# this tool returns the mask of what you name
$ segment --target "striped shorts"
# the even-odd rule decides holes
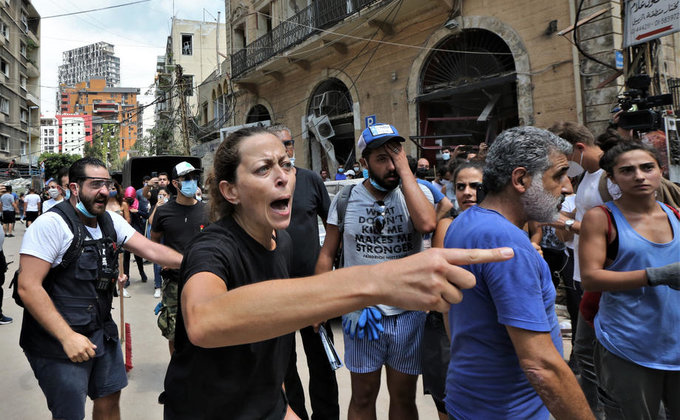
[[[345,364],[350,371],[356,373],[368,373],[377,371],[385,365],[404,374],[417,375],[421,374],[421,345],[426,313],[419,311],[408,311],[397,315],[384,316],[381,322],[385,330],[378,340],[351,339],[348,335],[344,334],[345,358]]]

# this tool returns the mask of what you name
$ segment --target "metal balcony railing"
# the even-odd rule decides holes
[[[367,6],[373,3],[388,3],[392,0],[340,0],[321,0],[313,3],[290,18],[282,22],[270,32],[262,36],[235,53],[231,55],[232,77],[238,77],[243,73],[291,47],[300,43],[322,29],[330,27]]]

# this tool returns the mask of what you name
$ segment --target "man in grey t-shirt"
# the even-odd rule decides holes
[[[336,252],[342,239],[345,266],[374,264],[411,255],[422,250],[422,234],[433,231],[436,225],[436,217],[432,201],[428,199],[410,169],[401,142],[405,141],[393,126],[386,124],[376,124],[363,131],[357,146],[362,166],[368,170],[369,178],[351,190],[344,216],[344,229],[340,238],[338,210],[338,194],[331,204],[327,221],[326,237],[317,264],[316,273],[330,271]],[[349,418],[368,418],[375,413],[375,403],[379,391],[382,366],[386,366],[388,387],[392,398],[390,414],[396,418],[417,418],[415,395],[417,377],[420,372],[420,345],[425,313],[404,310],[393,306],[379,305],[384,332],[375,339],[345,334],[345,364],[351,372],[352,394],[348,414]],[[345,315],[345,321],[356,314]]]
[[[2,217],[3,229],[6,237],[14,237],[13,232],[15,221],[16,213],[18,209],[16,201],[12,193],[12,189],[11,185],[5,185],[5,192],[0,198],[1,203],[2,201]]]

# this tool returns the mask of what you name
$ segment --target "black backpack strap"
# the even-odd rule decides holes
[[[113,224],[113,220],[111,216],[108,212],[104,212],[103,214],[97,217],[98,223],[100,228],[102,232],[102,237],[111,239],[115,243],[117,243],[117,234],[115,228]]]
[[[344,230],[344,220],[347,207],[350,196],[352,191],[356,184],[352,184],[344,187],[338,194],[338,198],[336,207],[337,209],[338,223],[338,227],[342,240],[342,234]]]
[[[65,200],[60,203],[52,207],[49,211],[53,211],[60,215],[70,229],[74,236],[71,244],[62,258],[60,266],[65,267],[79,257],[83,244],[87,237],[87,232],[76,211],[69,201]]]

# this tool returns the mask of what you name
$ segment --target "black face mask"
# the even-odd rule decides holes
[[[429,170],[424,168],[417,168],[415,174],[417,178],[424,179],[429,175]]]

